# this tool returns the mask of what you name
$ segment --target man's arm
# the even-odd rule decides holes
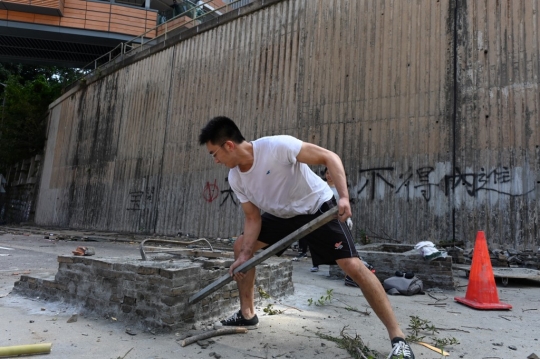
[[[296,158],[300,162],[310,165],[324,165],[328,168],[340,197],[338,205],[339,211],[339,220],[344,221],[352,215],[350,205],[345,172],[342,162],[339,156],[333,152],[319,146],[303,141],[301,149]]]
[[[251,202],[246,202],[241,204],[245,217],[243,238],[242,243],[242,247],[240,248],[240,252],[234,263],[230,266],[229,273],[232,275],[235,268],[242,264],[251,258],[255,250],[257,240],[260,233],[262,220],[261,219],[260,209]]]

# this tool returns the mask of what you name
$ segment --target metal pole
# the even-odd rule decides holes
[[[325,224],[336,218],[338,207],[336,206],[326,212],[280,240],[242,264],[236,268],[235,267],[234,273],[242,272],[244,273],[248,271],[280,251],[289,247],[292,243],[314,231]],[[228,274],[226,274],[204,288],[188,299],[188,304],[195,304],[233,280],[233,278]]]

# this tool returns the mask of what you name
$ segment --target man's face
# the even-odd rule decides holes
[[[325,176],[328,182],[333,182],[330,172],[327,170],[325,174]]]
[[[234,168],[237,164],[233,163],[230,150],[231,150],[232,142],[230,141],[226,141],[220,144],[214,144],[210,141],[206,143],[207,150],[208,148],[209,153],[213,158],[216,163],[220,163],[230,168]]]

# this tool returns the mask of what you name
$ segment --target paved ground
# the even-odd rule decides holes
[[[0,233],[0,346],[6,346],[47,342],[53,343],[52,354],[34,357],[55,358],[155,359],[164,358],[350,358],[349,354],[335,343],[317,336],[316,331],[339,339],[341,330],[345,327],[350,336],[358,334],[369,348],[388,354],[389,344],[385,330],[373,313],[367,316],[357,311],[371,312],[359,290],[345,286],[339,281],[329,279],[327,267],[322,266],[319,273],[309,273],[311,263],[307,260],[294,263],[295,294],[273,305],[277,309],[286,310],[281,314],[267,317],[259,307],[260,327],[246,334],[217,337],[205,347],[195,344],[181,348],[179,339],[186,331],[158,336],[110,319],[80,316],[76,322],[66,323],[73,313],[78,313],[81,309],[58,303],[43,302],[36,298],[22,298],[9,293],[15,281],[24,273],[55,273],[57,268],[56,255],[69,253],[82,243],[70,241],[50,241],[41,234],[20,234]],[[477,311],[454,302],[454,295],[464,296],[468,280],[461,276],[456,278],[460,286],[456,292],[436,291],[411,297],[395,296],[389,298],[404,329],[410,324],[410,315],[428,320],[439,329],[438,338],[455,337],[461,344],[445,347],[451,358],[497,358],[504,359],[525,358],[534,352],[540,356],[540,309],[539,282],[512,280],[506,288],[498,283],[499,299],[514,306],[512,311]],[[138,256],[138,243],[125,239],[121,242],[100,242],[84,243],[96,247],[96,256]],[[441,358],[435,352],[414,344],[415,357],[424,359]],[[309,298],[315,301],[326,294],[329,289],[333,289],[332,302],[323,306],[308,305]],[[431,334],[423,333],[429,343]],[[347,305],[359,311],[346,310]]]

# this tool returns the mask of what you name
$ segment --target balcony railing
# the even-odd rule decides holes
[[[175,16],[174,12],[166,12],[158,14],[157,26],[153,28],[125,43],[121,43],[112,50],[82,68],[82,72],[88,75],[103,67],[120,59],[122,60],[142,50],[160,43],[166,41],[169,34],[172,30],[181,28],[187,30],[202,23],[215,18],[227,12],[238,8],[237,4],[241,2],[245,4],[247,0],[238,0],[232,1],[226,5],[209,10],[204,7],[208,4],[212,5],[213,0],[200,1],[198,5],[190,1],[191,7]],[[165,18],[160,20],[160,16]]]
[[[64,11],[64,0],[0,0],[0,10],[18,11],[38,14],[45,15],[51,15],[62,16]]]

